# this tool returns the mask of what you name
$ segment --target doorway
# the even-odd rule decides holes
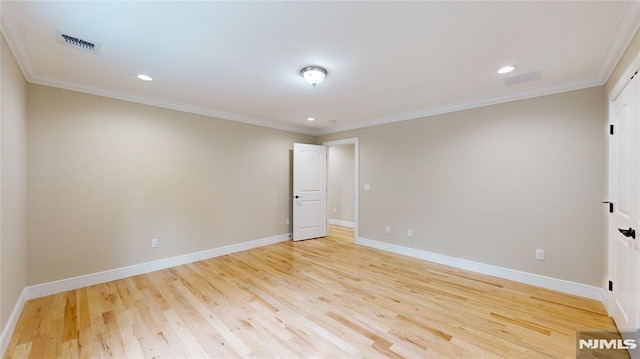
[[[327,216],[329,225],[338,226],[346,228],[352,228],[353,232],[353,241],[358,237],[358,209],[359,145],[358,138],[351,138],[342,140],[324,142],[323,145],[327,147],[328,156],[327,171],[327,188],[328,194]]]

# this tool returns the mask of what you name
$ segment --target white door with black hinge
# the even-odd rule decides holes
[[[631,80],[612,104],[612,122],[614,126],[614,133],[611,137],[612,142],[611,171],[611,193],[614,211],[612,232],[610,236],[611,243],[609,256],[612,284],[610,313],[614,319],[619,330],[626,339],[636,339],[640,345],[639,328],[640,322],[640,159],[640,79],[637,75]],[[640,358],[640,351],[632,350],[633,358]]]
[[[293,241],[327,236],[327,211],[326,207],[327,197],[327,152],[325,146],[294,143],[293,160]]]

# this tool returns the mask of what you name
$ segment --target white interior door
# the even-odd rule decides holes
[[[293,157],[293,241],[327,236],[327,211],[326,207],[327,197],[327,154],[325,146],[294,143]]]
[[[611,235],[612,243],[609,258],[611,265],[613,286],[611,314],[624,338],[640,340],[638,331],[640,324],[640,188],[640,147],[638,143],[640,139],[640,78],[636,77],[631,80],[612,105],[613,122],[615,133],[612,137],[613,144],[612,149],[612,196],[614,204],[614,229]],[[640,351],[635,351],[635,359],[640,355]]]

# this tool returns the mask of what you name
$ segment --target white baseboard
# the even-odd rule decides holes
[[[561,292],[601,301],[605,299],[604,289],[587,285],[525,272],[458,258],[448,256],[422,250],[415,249],[379,241],[363,238],[356,238],[355,243],[361,245],[389,252],[407,256],[445,265],[470,271],[515,281]]]
[[[28,300],[102,283],[121,279],[137,275],[177,266],[242,251],[286,241],[291,240],[291,233],[264,238],[207,250],[124,267],[51,282],[26,287],[23,291],[0,337],[0,357],[3,356],[9,344],[19,317],[25,304]]]
[[[4,357],[5,351],[7,349],[21,313],[27,300],[26,287],[22,292],[7,322],[2,331],[0,338],[0,357]]]
[[[66,279],[27,287],[22,292],[7,323],[2,331],[0,339],[0,353],[4,354],[8,346],[20,315],[27,300],[33,299],[66,291],[146,273],[255,248],[290,240],[290,234],[280,235],[241,243],[140,264]],[[363,238],[356,238],[355,243],[360,245],[454,267],[497,277],[516,281],[566,293],[601,301],[605,299],[604,289],[573,282],[519,271],[439,254]]]
[[[90,274],[56,281],[27,287],[26,290],[28,300],[93,285],[125,278],[194,262],[259,247],[290,240],[291,237],[289,233],[211,249],[202,251],[134,265]]]
[[[345,221],[334,219],[328,219],[328,223],[332,225],[336,225],[344,227],[352,228],[356,227],[355,226],[354,222]]]

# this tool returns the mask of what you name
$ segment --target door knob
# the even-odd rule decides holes
[[[618,228],[619,232],[623,234],[624,236],[633,238],[634,240],[636,237],[636,233],[634,229],[630,227],[628,228],[630,229],[624,229]]]
[[[301,197],[299,195],[295,195],[294,198],[297,199]]]

